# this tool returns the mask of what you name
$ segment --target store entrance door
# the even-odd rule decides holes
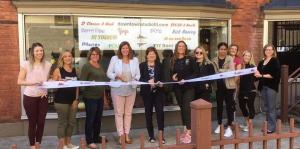
[[[291,73],[295,70],[300,67],[300,60],[299,62],[300,54],[300,21],[275,21],[273,24],[273,43],[277,51],[278,57],[282,66],[284,64],[289,65],[289,73]]]

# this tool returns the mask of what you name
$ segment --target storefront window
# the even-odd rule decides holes
[[[73,16],[43,15],[25,15],[25,54],[27,54],[31,44],[35,42],[43,43],[47,60],[53,62],[53,70],[55,67],[55,63],[61,51],[69,49],[73,52],[75,58],[74,60],[75,66],[79,71],[82,64],[82,60],[85,58],[88,48],[80,49],[81,45],[79,37],[79,29],[78,25],[79,19],[86,16]],[[195,32],[185,32],[188,34],[196,34],[191,36],[191,43],[195,40],[197,41],[193,44],[188,45],[189,50],[194,50],[199,45],[204,46],[208,52],[209,57],[212,58],[216,56],[217,44],[222,41],[228,42],[228,20],[198,19],[180,19],[180,20],[197,24]],[[149,43],[149,41],[155,41],[154,39],[148,40],[143,39],[144,36],[148,37],[146,33],[136,36],[140,40],[136,42],[143,48],[134,48],[135,52],[140,62],[144,61],[146,46],[155,46],[157,48],[162,62],[168,60],[172,54],[174,46],[166,43],[159,44],[153,43]],[[101,48],[103,57],[101,63],[105,70],[107,69],[110,59],[116,52],[120,41],[116,41],[115,44]],[[166,25],[163,22],[176,22],[176,19],[160,18],[130,18],[134,21],[137,21],[137,24],[142,22],[153,21],[161,22],[163,23],[157,25],[160,26]],[[173,89],[169,89],[170,93],[167,94],[166,105],[175,105],[176,101],[174,95],[171,91]],[[50,105],[49,112],[55,112],[53,106],[53,95],[56,90],[49,90],[49,103]],[[105,109],[112,109],[111,101],[109,96],[106,96]],[[137,96],[135,108],[143,107],[143,103],[140,96]],[[94,38],[99,38],[100,41],[103,38],[117,38],[113,36],[98,37],[94,36]],[[176,44],[176,40],[181,38],[169,36],[170,40],[173,40]],[[161,32],[159,27],[152,30],[154,32]],[[95,17],[97,18],[115,19],[111,17]],[[140,32],[144,30],[142,28],[136,30]],[[100,33],[101,29],[99,29]]]

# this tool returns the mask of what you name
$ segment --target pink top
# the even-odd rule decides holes
[[[30,61],[26,61],[21,64],[21,67],[26,70],[26,74],[25,81],[34,82],[40,81],[41,82],[47,81],[51,66],[51,63],[46,61],[44,67],[43,65],[39,66],[35,66],[35,67],[30,69],[29,62]],[[44,89],[39,86],[25,86],[24,91],[24,95],[32,97],[38,97],[44,94],[47,94],[47,89]]]
[[[241,58],[240,58],[237,56],[235,56],[234,61],[235,69],[237,69],[237,65],[241,64]]]

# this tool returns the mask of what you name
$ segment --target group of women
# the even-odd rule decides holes
[[[160,62],[159,56],[155,47],[148,47],[146,51],[145,62],[139,63],[129,43],[125,41],[120,44],[116,55],[111,58],[106,74],[100,64],[101,58],[101,50],[97,47],[92,47],[87,56],[87,63],[82,67],[80,76],[77,76],[77,72],[73,66],[73,57],[71,51],[66,50],[60,54],[57,67],[50,78],[49,72],[51,64],[45,60],[45,52],[42,44],[38,43],[33,43],[29,53],[29,60],[22,63],[18,79],[18,84],[24,86],[23,104],[29,121],[28,133],[31,149],[33,149],[41,143],[44,127],[48,104],[47,99],[47,91],[39,86],[44,82],[50,80],[60,81],[65,80],[104,81],[124,82],[137,81],[148,82],[149,85],[140,85],[140,93],[144,101],[146,124],[150,143],[156,142],[152,120],[153,108],[155,108],[158,130],[164,131],[164,97],[163,90],[164,86],[161,82],[169,79],[164,76],[164,71],[171,71],[171,80],[179,82],[173,86],[177,102],[180,108],[182,121],[184,128],[184,134],[180,136],[183,143],[189,143],[191,140],[191,125],[190,102],[201,98],[210,102],[212,90],[216,89],[217,112],[218,126],[214,132],[220,134],[220,126],[222,123],[223,103],[225,100],[228,121],[224,136],[228,137],[232,136],[232,131],[231,126],[234,120],[235,104],[235,95],[238,97],[239,105],[243,115],[246,120],[253,119],[255,114],[254,103],[256,92],[255,81],[259,81],[258,88],[265,102],[268,124],[268,133],[273,133],[276,128],[276,104],[275,99],[280,78],[280,66],[276,56],[276,52],[274,46],[270,44],[266,45],[263,49],[264,59],[258,63],[256,74],[250,74],[238,77],[234,77],[222,79],[198,82],[186,82],[185,80],[233,70],[256,67],[253,60],[253,54],[249,51],[244,51],[241,58],[238,57],[238,45],[231,45],[230,47],[224,42],[218,43],[218,56],[209,61],[207,53],[203,47],[198,47],[192,52],[189,51],[187,45],[184,41],[178,41],[175,47],[174,56],[171,60],[171,70],[165,70]],[[85,106],[86,115],[85,124],[85,135],[88,148],[97,148],[97,143],[101,143],[100,131],[101,127],[101,121],[103,110],[103,102],[106,86],[91,86],[89,87],[81,87],[61,88],[56,90],[54,102],[58,117],[57,135],[61,146],[65,149],[76,149],[80,146],[72,145],[71,140],[72,133],[76,122],[76,115],[79,96],[82,96]],[[120,86],[115,83],[111,88],[111,95],[113,103],[115,116],[115,124],[119,138],[118,143],[121,143],[121,136],[125,135],[125,143],[131,144],[132,140],[129,135],[131,126],[132,112],[136,96],[136,85],[124,85]],[[240,126],[247,132],[248,125]]]

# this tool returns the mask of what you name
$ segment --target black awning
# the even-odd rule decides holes
[[[300,9],[300,0],[271,0],[271,2],[266,5],[265,8],[266,9]]]

